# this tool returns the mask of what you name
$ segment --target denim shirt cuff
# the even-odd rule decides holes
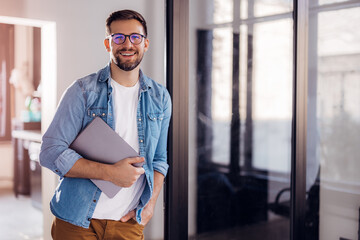
[[[137,208],[136,211],[136,220],[138,224],[142,224],[141,223],[142,220],[141,215],[143,208]]]
[[[60,172],[59,175],[62,177],[70,170],[78,159],[82,158],[82,156],[75,152],[75,151],[71,149],[67,149],[55,160],[55,164],[57,168]]]
[[[169,165],[166,163],[158,163],[154,162],[153,165],[155,171],[159,172],[164,175],[165,178],[166,176],[168,171]]]

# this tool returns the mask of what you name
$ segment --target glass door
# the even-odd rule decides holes
[[[317,1],[310,1],[309,20],[308,104],[307,151],[307,180],[306,216],[305,223],[307,238],[312,240],[343,239],[360,239],[360,225],[359,219],[360,209],[360,163],[359,159],[360,153],[360,66],[360,1],[315,0]]]
[[[188,234],[190,239],[273,239],[290,239],[290,191],[293,96],[293,8],[292,1],[276,0],[272,1],[262,0],[201,0],[190,1],[189,12],[189,149]]]

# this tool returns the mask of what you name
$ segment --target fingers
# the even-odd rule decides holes
[[[141,163],[145,161],[144,157],[134,157],[132,158],[128,158],[127,157],[128,163],[132,164],[137,163]]]
[[[145,169],[141,167],[136,169],[138,170],[137,171],[139,175],[141,175],[145,173]]]
[[[135,172],[138,176],[136,177],[138,177],[143,174],[145,173],[145,172],[144,168],[140,167],[143,165],[139,165],[139,163],[143,163],[145,161],[144,157],[136,157],[132,158],[127,158],[128,163],[135,167],[136,167]]]
[[[141,225],[145,226],[149,222],[153,215],[153,207],[149,206],[151,205],[146,205],[141,214],[142,219],[141,224]]]
[[[135,210],[133,210],[131,211],[124,216],[119,220],[122,222],[127,222],[129,219],[134,218],[135,218],[136,214],[135,215]]]
[[[124,187],[128,187],[132,186],[141,175],[145,173],[145,169],[144,168],[139,166],[138,167],[135,165],[145,161],[143,157],[132,157],[134,158],[129,158],[123,159],[113,165],[111,165],[111,169],[109,174],[111,177],[110,176],[110,181],[119,186]]]

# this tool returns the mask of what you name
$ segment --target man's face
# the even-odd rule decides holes
[[[142,42],[138,45],[132,44],[127,36],[125,42],[119,45],[115,43],[110,39],[105,39],[105,46],[110,55],[112,62],[118,66],[121,69],[125,71],[130,71],[138,67],[142,59],[144,54],[147,50],[149,45],[149,41],[147,38],[143,38]],[[139,21],[133,19],[131,20],[120,20],[112,22],[110,26],[111,34],[117,33],[121,33],[126,35],[130,35],[134,33],[145,35],[143,27]]]

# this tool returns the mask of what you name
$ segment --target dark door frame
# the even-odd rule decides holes
[[[294,48],[293,61],[293,111],[292,134],[291,167],[291,202],[290,225],[290,239],[295,240],[300,240],[305,239],[305,227],[306,193],[306,172],[307,134],[307,119],[308,73],[307,69],[308,65],[308,19],[309,0],[294,0],[293,19],[294,19],[293,44]]]
[[[189,16],[189,0],[166,0],[166,84],[172,98],[173,109],[169,132],[168,152],[169,166],[170,166],[166,181],[165,188],[165,239],[172,240],[183,240],[188,238],[188,58],[189,40],[188,36]]]

